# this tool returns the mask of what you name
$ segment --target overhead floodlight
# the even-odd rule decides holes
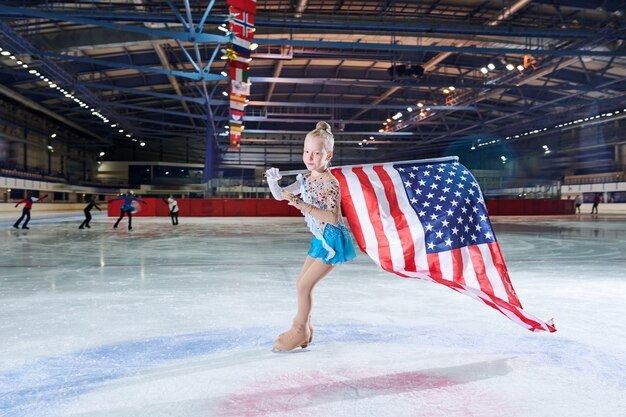
[[[105,155],[105,152],[103,151],[99,153],[99,156],[102,157]]]
[[[57,135],[58,134],[55,133],[51,134],[51,138],[55,138]]]
[[[524,66],[520,64],[520,65],[517,66],[517,68],[520,72],[524,70],[525,68]]]
[[[221,75],[227,77],[228,75],[224,70],[223,72],[222,70]]]
[[[495,65],[493,63],[489,63],[487,66],[487,67],[489,70],[493,70],[495,69]]]
[[[407,107],[407,112],[411,112],[414,110],[410,107]]]
[[[228,92],[224,91],[222,91],[222,95],[227,96],[229,95]]]
[[[140,141],[140,146],[144,147],[146,144],[146,143],[142,141],[141,143]]]
[[[447,88],[451,91],[455,91],[456,88],[454,86],[450,86]]]
[[[11,52],[7,51],[4,51],[0,52],[0,54],[3,56],[7,56],[11,55]]]
[[[420,102],[418,102],[417,104],[417,108],[418,107],[420,108],[424,106],[424,104]]]
[[[506,69],[510,71],[514,70],[515,68],[515,66],[514,65],[509,63],[509,64],[506,65]]]
[[[250,46],[250,50],[253,51],[257,49],[259,45],[257,44],[259,43],[251,43]]]
[[[486,67],[482,67],[480,70],[481,73],[486,74],[488,73],[488,69]]]

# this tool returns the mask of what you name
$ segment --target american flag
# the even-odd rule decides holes
[[[455,157],[430,160],[375,164],[336,168],[331,171],[340,183],[343,213],[347,218],[356,241],[361,250],[366,253],[383,269],[403,277],[430,280],[481,301],[500,312],[515,322],[533,331],[557,331],[552,321],[544,322],[524,311],[510,281],[506,266],[490,222],[479,186],[472,174]]]

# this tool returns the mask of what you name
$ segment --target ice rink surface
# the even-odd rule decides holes
[[[312,346],[293,354],[276,354],[269,351],[277,334],[287,329],[295,312],[295,280],[305,256],[311,236],[301,218],[181,218],[179,226],[173,227],[166,218],[134,218],[134,232],[127,232],[125,219],[117,230],[112,229],[113,220],[96,214],[90,230],[77,230],[81,216],[46,217],[34,211],[29,231],[10,229],[13,218],[0,218],[0,416],[83,417],[342,416],[619,417],[626,416],[626,217],[491,218],[514,286],[526,310],[544,320],[554,317],[557,333],[530,333],[483,304],[434,283],[399,278],[380,269],[362,252],[354,262],[337,267],[316,289],[313,317],[315,336]]]

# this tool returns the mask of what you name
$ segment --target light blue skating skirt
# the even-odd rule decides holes
[[[353,260],[356,256],[355,250],[350,233],[344,225],[334,226],[331,224],[326,224],[323,234],[326,243],[335,251],[335,255],[328,260],[329,251],[324,248],[321,240],[314,237],[311,242],[311,246],[308,255],[314,258],[321,258],[324,263],[333,265]]]

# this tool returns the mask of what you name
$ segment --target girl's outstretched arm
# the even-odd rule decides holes
[[[284,200],[283,193],[284,191],[288,191],[292,194],[300,194],[300,185],[299,181],[297,181],[284,188],[283,188],[278,185],[278,181],[282,178],[282,176],[277,168],[271,168],[266,171],[266,179],[272,195],[276,200],[280,201]]]

